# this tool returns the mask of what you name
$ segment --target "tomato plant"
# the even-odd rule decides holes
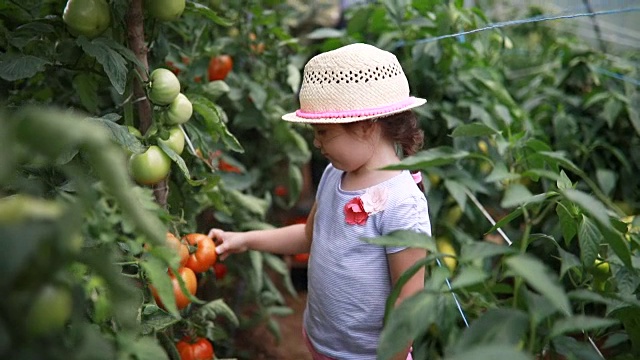
[[[189,245],[196,248],[191,253],[186,265],[196,273],[205,272],[215,264],[217,259],[216,247],[215,244],[211,238],[204,234],[194,233],[190,233],[183,237]]]
[[[179,278],[183,281],[187,290],[191,295],[195,295],[197,288],[197,279],[195,273],[189,267],[182,267],[178,269],[177,277],[170,269],[167,274],[171,280],[172,286],[177,308],[181,310],[188,306],[191,302],[191,300],[183,291],[180,285]],[[166,309],[159,296],[155,287],[151,286],[152,293],[156,302],[160,308]]]
[[[163,180],[169,173],[171,165],[171,159],[166,155],[162,149],[155,145],[151,145],[143,154],[133,154],[129,160],[129,169],[132,176],[138,183],[146,185],[153,185]]]
[[[184,134],[182,130],[179,126],[174,126],[169,129],[169,135],[167,139],[158,138],[158,142],[162,143],[166,145],[179,155],[183,152],[185,144],[185,138]]]
[[[167,69],[163,68],[160,68],[153,70],[149,76],[149,82],[148,97],[154,104],[161,105],[169,105],[174,101],[180,92],[180,82],[174,73]]]
[[[224,54],[211,58],[208,67],[208,77],[209,81],[224,80],[233,67],[233,60],[230,55]]]
[[[176,20],[181,16],[184,11],[185,7],[185,0],[145,0],[145,8],[149,13],[150,15],[159,20],[164,21],[172,21]]]
[[[109,27],[111,20],[111,13],[110,8],[105,0],[68,0],[63,12],[62,18],[71,33],[76,36],[83,35],[89,38],[94,38],[100,35]]]
[[[215,357],[215,353],[212,344],[205,338],[200,337],[193,339],[189,337],[185,337],[179,341],[176,345],[181,360],[210,360]]]

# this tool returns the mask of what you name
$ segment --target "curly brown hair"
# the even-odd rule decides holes
[[[424,142],[424,132],[421,128],[417,117],[413,111],[409,110],[402,112],[383,117],[372,119],[381,126],[383,136],[399,145],[402,151],[400,157],[407,157],[415,154],[422,149]],[[423,182],[419,182],[418,187],[422,190],[424,190]],[[342,124],[349,130],[349,126],[356,123]]]

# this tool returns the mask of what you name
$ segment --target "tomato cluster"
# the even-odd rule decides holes
[[[181,310],[187,307],[191,302],[190,298],[182,291],[178,278],[182,279],[188,291],[191,295],[195,295],[197,288],[197,275],[211,269],[216,263],[217,259],[216,246],[213,240],[205,234],[195,233],[186,234],[181,240],[169,231],[166,236],[166,245],[178,255],[179,259],[177,274],[170,269],[167,273],[171,280],[177,307]],[[165,306],[162,302],[155,288],[151,286],[152,294],[158,306],[166,310]]]
[[[176,155],[180,156],[184,149],[186,138],[180,125],[188,122],[193,113],[193,104],[181,91],[180,81],[173,71],[163,68],[158,68],[151,72],[147,89],[147,98],[156,106],[155,127],[156,132],[150,138],[155,140],[155,144],[150,144],[145,152],[131,155],[129,161],[129,169],[133,178],[137,183],[150,186],[159,183],[167,177],[171,169],[172,159],[167,149],[171,149]],[[135,136],[143,141],[148,140],[137,129],[130,127],[129,131]]]

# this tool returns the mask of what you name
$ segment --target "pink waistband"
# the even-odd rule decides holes
[[[409,106],[415,102],[415,97],[410,97],[405,100],[388,105],[372,108],[351,110],[339,111],[317,112],[306,112],[300,109],[295,112],[298,117],[309,119],[332,118],[357,117],[364,116],[368,116],[387,113]]]

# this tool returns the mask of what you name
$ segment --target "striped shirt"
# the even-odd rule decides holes
[[[397,230],[411,230],[431,235],[431,229],[426,198],[416,185],[410,173],[406,171],[377,185],[386,188],[388,195],[384,210],[370,216],[364,225],[347,224],[345,220],[344,205],[355,197],[364,194],[366,189],[355,191],[346,191],[341,188],[342,171],[328,165],[320,181],[316,197],[316,211],[308,271],[308,298],[304,316],[304,326],[311,342],[318,352],[335,359],[345,360],[354,359],[361,360],[376,359],[376,349],[382,328],[386,300],[392,287],[386,255],[405,249],[400,247],[385,247],[364,242],[360,238],[384,235]]]

